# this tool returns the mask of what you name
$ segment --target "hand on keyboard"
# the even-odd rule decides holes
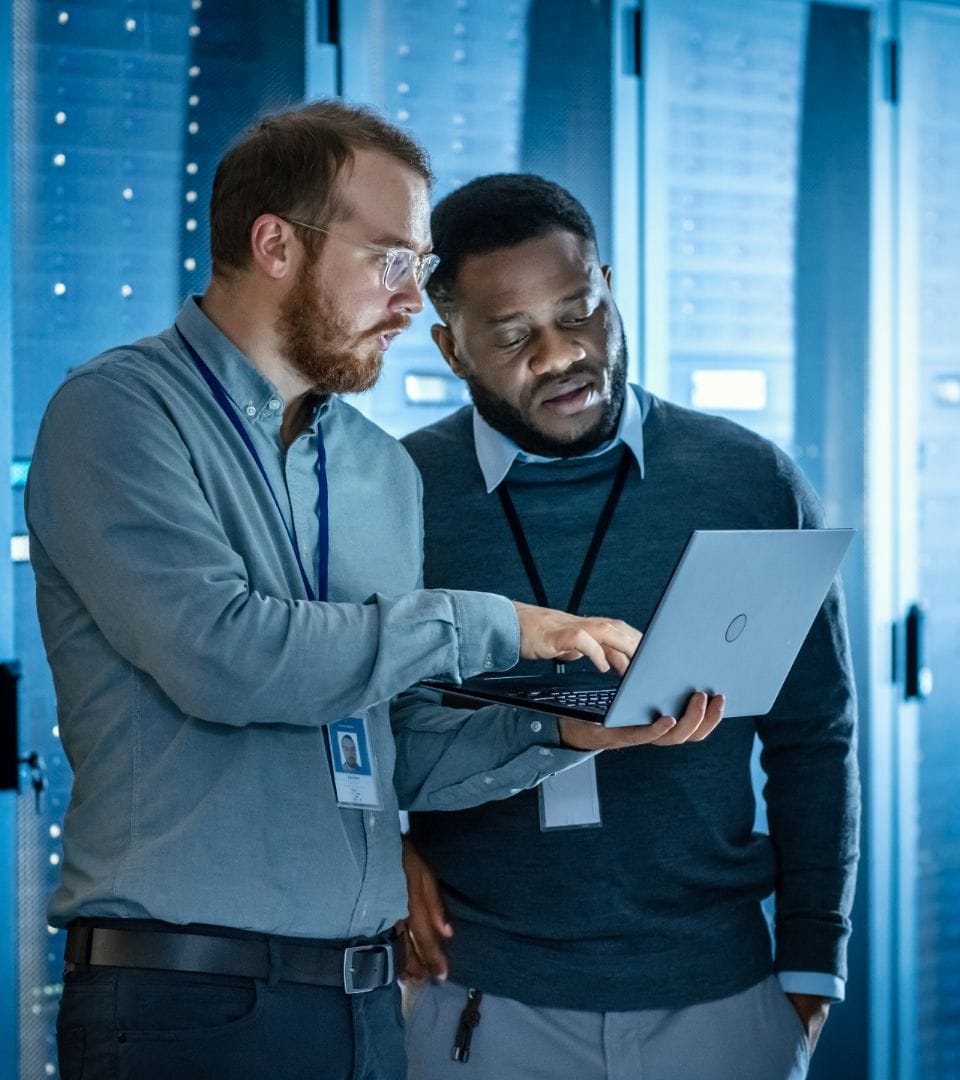
[[[613,668],[622,675],[636,650],[642,635],[638,630],[619,619],[574,616],[568,613],[514,601],[521,631],[520,654],[524,659],[556,659],[570,662],[586,656],[602,673]]]

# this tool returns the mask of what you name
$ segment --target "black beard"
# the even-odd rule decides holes
[[[614,437],[619,422],[627,386],[627,363],[625,338],[621,330],[621,344],[609,366],[611,382],[610,398],[594,426],[574,439],[564,440],[546,434],[532,427],[517,408],[491,392],[473,376],[466,377],[474,404],[482,418],[493,428],[511,440],[523,451],[539,456],[555,458],[570,458],[589,453]],[[568,369],[564,377],[579,371],[593,371],[592,366],[575,364]]]

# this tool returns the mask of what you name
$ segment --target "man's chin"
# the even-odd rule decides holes
[[[513,438],[521,448],[531,453],[546,457],[571,457],[590,452],[609,439],[610,435],[606,433],[602,416],[595,416],[580,423],[557,424],[527,423],[525,437],[521,443],[520,439]]]
[[[604,433],[606,414],[605,407],[607,402],[595,402],[577,412],[569,413],[558,412],[547,405],[540,406],[533,417],[529,414],[525,417],[526,425],[536,440],[551,443],[560,448],[586,442],[596,441],[597,445],[604,441]]]
[[[363,358],[346,359],[338,364],[325,363],[322,373],[311,371],[315,393],[325,396],[332,394],[357,394],[365,392],[373,388],[379,380],[383,366],[383,353],[376,352]]]

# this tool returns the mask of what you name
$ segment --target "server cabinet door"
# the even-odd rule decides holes
[[[957,528],[960,518],[960,306],[956,303],[960,284],[960,88],[955,71],[960,49],[960,10],[947,5],[907,3],[902,6],[902,78],[899,113],[900,262],[899,287],[902,314],[899,341],[899,468],[898,593],[902,617],[897,634],[897,673],[902,702],[897,724],[897,753],[901,775],[899,878],[900,887],[899,1012],[899,1078],[960,1078],[960,802],[956,793],[960,762],[960,729],[955,721],[960,690],[960,546]]]

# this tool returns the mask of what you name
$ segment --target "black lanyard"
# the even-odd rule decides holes
[[[626,447],[605,504],[598,520],[588,549],[565,610],[572,614],[577,614],[598,556],[626,483],[633,457]],[[550,607],[545,590],[513,501],[504,482],[498,486],[497,492],[537,603],[542,607]]]

